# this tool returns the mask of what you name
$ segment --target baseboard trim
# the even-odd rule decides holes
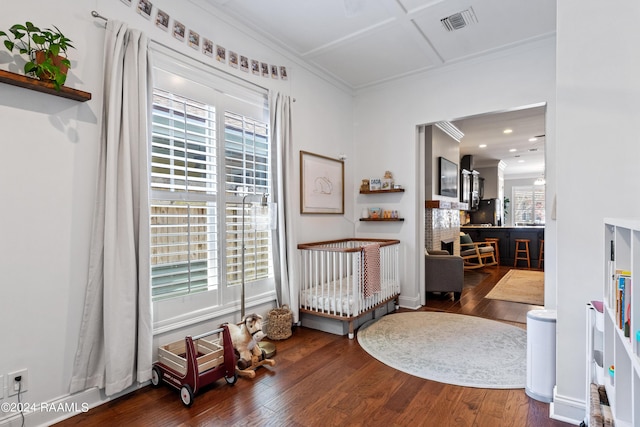
[[[420,308],[421,306],[419,297],[413,298],[404,297],[402,294],[398,297],[398,302],[401,307],[416,310]]]
[[[571,397],[559,395],[555,386],[552,394],[554,395],[553,400],[550,404],[550,418],[560,421],[575,425],[579,425],[585,419],[586,409],[585,402],[581,400],[577,400]]]

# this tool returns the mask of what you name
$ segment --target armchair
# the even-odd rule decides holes
[[[460,255],[464,261],[464,269],[474,269],[492,265],[496,265],[498,264],[495,257],[494,247],[488,242],[473,242],[469,234],[461,233],[460,238]]]
[[[446,251],[435,250],[427,252],[425,249],[425,287],[426,292],[453,292],[454,300],[459,300],[462,292],[464,281],[463,259],[459,256],[451,255]]]

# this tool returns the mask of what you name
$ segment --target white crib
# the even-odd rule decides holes
[[[367,239],[344,239],[338,240],[301,244],[297,247],[301,252],[301,280],[299,294],[301,312],[345,321],[349,322],[349,339],[354,337],[354,321],[359,317],[397,298],[400,292],[399,267],[399,240]],[[364,246],[376,244],[380,247],[379,289],[374,292],[365,291],[364,256]]]

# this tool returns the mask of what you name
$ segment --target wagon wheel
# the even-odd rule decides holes
[[[230,385],[234,385],[236,382],[238,377],[237,373],[234,373],[233,376],[229,377],[225,376],[225,381]]]
[[[190,407],[193,402],[194,397],[192,389],[189,384],[184,384],[181,389],[180,392],[180,397],[182,402],[185,406]]]
[[[160,383],[162,377],[162,374],[159,368],[155,366],[152,368],[151,383],[153,387],[157,387],[161,384]]]

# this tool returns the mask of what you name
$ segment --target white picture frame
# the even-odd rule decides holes
[[[338,160],[309,152],[300,151],[300,165],[301,171],[300,175],[301,179],[300,188],[300,210],[301,214],[344,214],[344,163]]]
[[[378,191],[382,189],[382,182],[381,178],[370,178],[369,183],[369,190],[372,191]]]

